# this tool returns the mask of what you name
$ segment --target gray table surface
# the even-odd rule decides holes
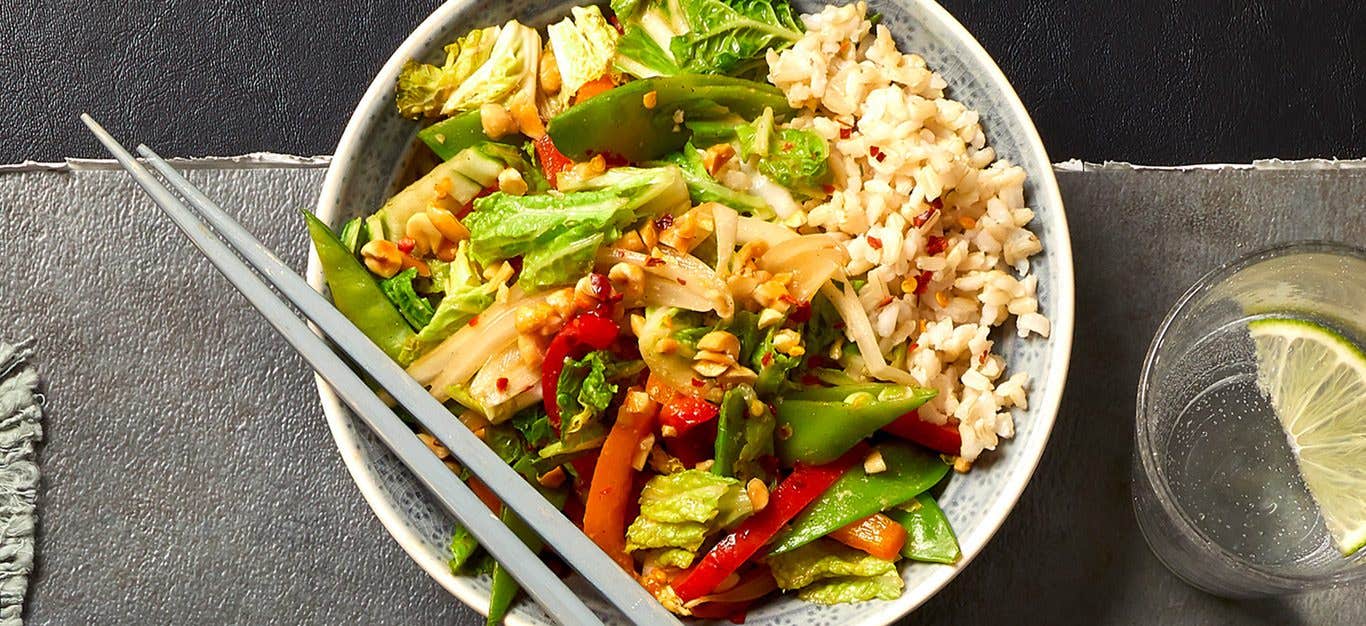
[[[474,624],[480,620],[410,562],[362,501],[333,447],[306,367],[136,192],[123,173],[108,171],[24,172],[0,172],[0,338],[36,338],[38,364],[48,383],[47,440],[40,453],[43,475],[38,569],[27,607],[30,624]],[[1097,171],[1060,173],[1076,253],[1078,320],[1070,379],[1049,450],[1020,504],[986,551],[940,594],[908,618],[907,623],[1366,624],[1366,596],[1358,586],[1278,601],[1232,602],[1203,595],[1174,578],[1151,556],[1138,533],[1129,507],[1128,476],[1134,391],[1145,346],[1165,311],[1189,283],[1222,261],[1270,242],[1317,237],[1366,244],[1366,169],[1138,171],[1107,167]],[[321,169],[199,169],[190,175],[294,266],[302,267],[307,243],[295,210],[312,204],[322,177]]]

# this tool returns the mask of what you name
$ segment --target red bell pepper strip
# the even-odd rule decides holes
[[[682,436],[700,425],[716,419],[719,414],[719,407],[705,400],[682,394],[676,393],[663,404],[660,415],[660,422],[666,437],[673,436]]]
[[[561,418],[556,396],[559,379],[567,359],[581,357],[591,351],[606,349],[614,343],[620,330],[615,322],[594,312],[585,312],[571,319],[549,344],[542,366],[542,376],[541,381],[544,405],[549,422],[558,434]]]
[[[675,592],[684,603],[711,593],[723,580],[738,569],[761,548],[776,535],[781,528],[824,492],[851,467],[860,462],[867,453],[867,444],[861,444],[831,463],[818,466],[797,465],[793,472],[774,489],[767,506],[745,521],[732,533],[721,540],[696,566],[673,585]]]
[[[920,418],[917,411],[910,411],[882,428],[884,430],[897,436],[939,452],[952,455],[960,455],[962,447],[962,440],[957,426],[948,423],[940,425],[933,424]]]
[[[534,141],[537,159],[546,178],[552,186],[556,185],[558,173],[573,167],[574,162],[556,148],[549,134],[544,134]]]

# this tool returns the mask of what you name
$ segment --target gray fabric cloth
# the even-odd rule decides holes
[[[38,483],[38,470],[35,446],[42,439],[41,414],[42,397],[38,391],[37,370],[24,362],[30,352],[23,343],[16,346],[0,342],[0,626],[16,626],[22,624],[22,610],[29,574],[33,568],[36,517],[35,502]]]

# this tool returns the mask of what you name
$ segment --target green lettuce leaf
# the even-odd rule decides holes
[[[429,65],[410,60],[405,64],[398,79],[396,101],[397,107],[402,115],[413,118],[436,116],[458,86],[488,59],[500,32],[499,26],[475,30],[446,47],[447,56],[442,66]]]
[[[781,49],[789,46],[802,36],[803,29],[787,0],[679,0],[689,26],[689,31],[674,37],[670,43],[670,50],[684,72],[722,74],[734,76],[756,76],[766,71],[765,52],[769,49]]]
[[[585,84],[601,77],[609,70],[616,53],[619,35],[615,28],[606,20],[598,6],[592,5],[586,7],[571,7],[572,19],[568,17],[547,27],[547,35],[561,79],[561,89],[554,98],[556,103],[555,110],[561,110],[568,105],[575,93]]]
[[[619,41],[614,65],[619,71],[641,78],[660,76],[670,76],[682,73],[670,49],[673,38],[689,31],[689,25],[680,0],[612,0],[611,7],[625,33]]]
[[[619,387],[607,381],[608,363],[611,357],[607,351],[594,351],[580,359],[566,360],[557,384],[556,399],[562,418],[562,434],[572,435],[603,414],[607,409]]]
[[[492,304],[498,285],[484,283],[470,259],[467,243],[462,242],[458,248],[455,258],[438,273],[433,272],[433,283],[439,285],[444,295],[427,322],[416,335],[408,340],[404,347],[404,355],[413,359],[428,351],[463,327],[478,314]]]
[[[691,469],[676,473],[654,477],[643,487],[640,499],[640,514],[627,529],[627,551],[648,549],[675,548],[695,554],[710,534],[735,523],[752,513],[752,506],[741,483],[733,478],[718,476],[701,470]],[[681,560],[681,555],[673,554],[671,558]]]
[[[831,180],[831,174],[828,164],[829,148],[824,139],[812,131],[796,129],[776,129],[771,109],[766,111],[751,124],[736,127],[736,143],[740,156],[754,163],[759,171],[773,181],[795,192],[811,197],[823,194],[822,187]]]
[[[779,587],[783,589],[801,589],[817,581],[834,578],[870,578],[889,573],[896,574],[896,564],[892,561],[881,559],[829,539],[821,539],[790,551],[769,557],[768,563]]]
[[[440,111],[443,116],[479,108],[482,104],[499,103],[511,110],[520,105],[535,106],[541,41],[539,32],[512,19],[499,30],[486,59],[473,71],[461,80],[442,105]]]
[[[522,436],[529,446],[533,448],[540,448],[554,440],[556,436],[542,404],[538,403],[519,412],[511,418],[510,423]]]
[[[657,567],[673,567],[681,569],[685,569],[691,566],[696,556],[695,552],[678,548],[662,548],[664,549],[653,550],[646,554],[646,562]]]
[[[500,260],[523,256],[523,267],[519,282],[527,292],[572,282],[589,272],[598,247],[620,237],[624,229],[642,220],[677,209],[689,202],[685,183],[677,167],[648,168],[616,168],[584,183],[569,193],[515,196],[498,192],[476,200],[474,210],[464,221],[471,232],[470,256],[484,266]]]
[[[426,326],[431,320],[434,313],[433,307],[427,299],[417,294],[412,281],[418,276],[416,268],[410,268],[380,282],[380,288],[414,329],[420,329]]]
[[[894,571],[875,576],[834,578],[819,581],[803,588],[797,593],[798,597],[804,601],[827,605],[865,601],[877,599],[884,600],[894,600],[900,597],[905,584],[899,574]]]
[[[660,162],[677,165],[681,171],[693,203],[698,204],[714,201],[736,210],[740,214],[768,219],[775,215],[767,203],[755,195],[730,189],[718,182],[708,173],[697,149],[690,142],[680,151],[667,156]]]

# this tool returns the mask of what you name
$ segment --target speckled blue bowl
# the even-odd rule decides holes
[[[982,458],[970,474],[952,480],[940,501],[958,534],[964,558],[956,565],[911,564],[902,569],[907,591],[898,599],[827,607],[808,604],[787,596],[751,610],[747,624],[798,625],[885,624],[911,611],[944,586],[980,552],[1014,506],[1039,461],[1058,409],[1068,364],[1073,327],[1073,280],[1070,242],[1063,207],[1050,163],[1030,118],[1002,72],[969,33],[940,6],[929,0],[870,1],[871,9],[880,12],[903,50],[919,53],[949,82],[949,95],[979,111],[990,142],[1001,156],[1026,168],[1026,202],[1038,212],[1032,227],[1044,244],[1044,252],[1032,261],[1039,278],[1039,307],[1054,322],[1050,339],[1018,340],[1013,333],[1002,333],[1001,345],[1012,371],[1028,370],[1033,381],[1028,410],[1016,412],[1016,437]],[[470,29],[517,18],[528,24],[543,25],[568,13],[568,7],[584,1],[520,0],[497,2],[453,0],[440,7],[403,43],[378,74],[348,123],[324,183],[316,213],[332,226],[377,209],[391,192],[394,179],[411,153],[418,125],[397,115],[392,99],[396,78],[405,59],[435,59],[440,56],[442,46]],[[365,498],[393,537],[429,575],[462,601],[483,612],[488,607],[488,579],[452,576],[446,565],[451,520],[386,448],[343,406],[329,386],[319,381],[319,394],[342,457]],[[548,624],[554,622],[536,606],[524,601],[510,618],[513,624]],[[623,622],[579,580],[576,585],[610,624]],[[323,288],[321,269],[313,256],[307,276],[315,288]],[[824,2],[796,1],[803,13],[818,10]]]

